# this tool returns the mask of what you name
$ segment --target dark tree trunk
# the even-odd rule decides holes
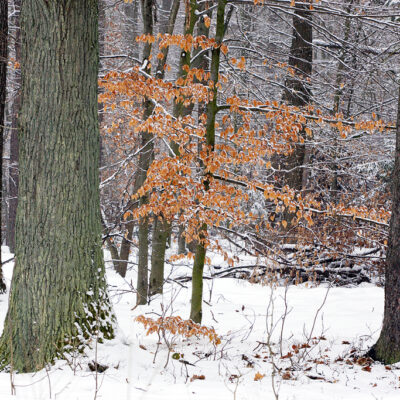
[[[164,267],[165,259],[166,245],[170,231],[170,224],[161,216],[155,219],[154,226],[152,246],[151,265],[151,269],[149,287],[149,295],[153,295],[159,293],[163,293],[164,275]]]
[[[0,362],[22,372],[39,370],[72,347],[79,347],[94,334],[107,338],[113,337],[112,315],[106,288],[101,240],[99,188],[99,139],[97,93],[98,51],[97,0],[23,0],[21,14],[22,51],[21,55],[22,95],[19,123],[20,165],[19,203],[17,211],[15,265],[10,294],[10,303],[0,344]]]
[[[392,197],[393,201],[391,218],[389,230],[389,235],[385,274],[385,300],[383,324],[380,336],[377,342],[372,348],[369,353],[370,357],[388,364],[396,363],[400,361],[400,89],[399,92],[399,97],[397,123],[396,138],[395,161],[392,184]]]
[[[165,256],[168,238],[170,237],[171,231],[171,225],[162,215],[158,215],[154,223],[152,242],[151,267],[149,286],[149,295],[152,295],[163,292],[164,276],[164,270]],[[177,15],[179,10],[180,0],[173,0],[172,6],[170,0],[163,0],[163,13],[166,13],[167,9],[170,8],[169,16],[167,19],[165,16],[161,17],[161,33],[173,34]],[[165,75],[165,67],[167,59],[169,46],[161,50],[163,57],[158,62],[155,74],[158,79],[163,79]]]
[[[132,3],[128,3],[124,5],[124,13],[126,17],[126,22],[123,28],[123,36],[125,43],[128,48],[128,54],[135,59],[139,59],[139,43],[134,39],[141,33],[138,31],[139,13],[139,1],[134,0]]]
[[[312,70],[313,53],[312,44],[312,13],[309,8],[309,5],[301,5],[296,3],[293,18],[293,26],[292,39],[288,64],[294,71],[294,76],[290,76],[286,79],[283,100],[293,106],[302,107],[308,104],[311,98],[311,89],[308,80],[311,76]],[[291,187],[298,190],[302,190],[307,180],[304,175],[308,173],[304,167],[304,162],[307,157],[307,149],[305,145],[301,143],[297,143],[292,154],[280,161],[283,163],[283,169],[291,171],[284,174],[285,183]],[[302,132],[301,136],[304,136]]]
[[[0,0],[0,125],[1,147],[1,172],[3,169],[3,137],[5,121],[5,111],[6,89],[7,72],[8,50],[8,0]],[[5,293],[6,287],[3,277],[1,264],[2,260],[0,250],[0,293]],[[0,210],[0,246],[3,245],[1,231],[2,233],[2,213]],[[3,205],[3,182],[1,178],[0,186],[1,184],[0,193],[0,204]]]
[[[138,234],[139,243],[137,287],[137,304],[146,304],[148,295],[148,270],[149,226],[148,219],[146,216],[139,219]],[[153,135],[148,132],[142,132],[140,146],[142,150],[139,156],[138,168],[135,179],[134,190],[134,194],[138,191],[145,181],[147,176],[147,172],[152,161],[153,155]],[[126,274],[130,250],[130,246],[133,232],[134,221],[130,218],[127,224],[127,237],[122,240],[119,265],[117,270],[123,278]],[[143,34],[153,35],[153,4],[152,0],[142,0]],[[147,98],[144,102],[144,112],[143,119],[146,120],[152,114],[154,107],[153,103]],[[146,43],[143,50],[143,61],[148,60],[151,54],[152,44]],[[142,196],[139,200],[139,205],[143,205],[148,201],[147,196]],[[151,74],[150,68],[146,68],[146,73]],[[133,204],[132,209],[136,206]]]
[[[312,43],[313,30],[312,27],[312,12],[307,4],[300,4],[296,1],[292,24],[293,22],[292,38],[289,56],[288,65],[293,71],[293,75],[289,74],[286,79],[282,100],[287,102],[288,106],[303,107],[310,103],[311,97],[311,91],[310,82],[312,71],[313,52]],[[303,129],[301,129],[296,142],[292,144],[293,149],[290,155],[284,157],[278,156],[273,156],[273,162],[276,169],[283,170],[277,174],[281,179],[281,186],[287,185],[291,188],[297,191],[305,191],[309,178],[309,170],[306,164],[310,161],[311,148],[305,144],[306,135]],[[287,223],[286,227],[282,227],[283,232],[289,231],[293,226],[293,221],[296,214],[285,210],[282,217]],[[296,238],[286,238],[286,240],[292,240],[296,241]]]
[[[214,151],[215,145],[215,121],[218,110],[217,103],[218,87],[220,63],[220,46],[222,43],[225,31],[225,11],[227,0],[218,0],[215,41],[218,46],[213,48],[211,52],[210,78],[214,83],[212,100],[208,102],[207,106],[206,141],[207,150],[211,155]],[[203,277],[203,273],[207,248],[207,230],[208,228],[206,223],[202,223],[200,228],[199,239],[196,248],[192,274],[192,289],[191,304],[190,319],[197,323],[201,323],[202,319]],[[212,174],[204,170],[204,190],[208,191]]]
[[[149,226],[148,217],[144,216],[139,219],[138,236],[139,241],[138,258],[137,296],[137,304],[147,304],[149,286],[148,277],[148,264],[149,242]],[[147,131],[142,133],[141,146],[143,149],[139,157],[139,162],[137,174],[135,181],[135,194],[146,180],[148,170],[153,159],[153,135]],[[144,29],[144,34],[153,35],[153,0],[142,0],[142,10]],[[144,106],[144,114],[143,119],[147,120],[154,110],[154,106],[150,99],[146,99]],[[145,43],[143,53],[143,61],[149,60],[151,53],[152,45],[149,43]],[[147,194],[139,200],[140,205],[146,204],[148,200]],[[146,71],[149,75],[151,72],[150,68],[146,68]]]
[[[194,35],[194,29],[198,19],[196,12],[199,7],[197,0],[190,0],[185,2],[185,10],[184,35]],[[192,56],[191,51],[187,51],[181,50],[180,55],[178,72],[176,80],[187,76],[187,71],[186,67],[191,68],[191,58]],[[186,107],[183,101],[176,101],[174,104],[173,114],[175,118],[177,118],[189,115],[193,111],[193,106]],[[187,254],[185,234],[185,226],[181,223],[178,228],[178,254]],[[176,142],[171,141],[170,146],[173,151],[175,156],[179,156],[179,147]]]

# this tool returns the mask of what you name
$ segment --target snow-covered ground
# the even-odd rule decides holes
[[[78,356],[68,361],[59,361],[47,371],[43,370],[35,374],[20,374],[11,376],[7,373],[0,373],[0,400],[56,399],[75,400],[97,399],[186,400],[263,399],[302,400],[365,400],[369,399],[394,400],[400,399],[400,365],[387,367],[377,364],[370,364],[361,355],[378,337],[383,309],[383,289],[369,284],[353,288],[331,288],[327,294],[327,287],[308,288],[304,285],[288,287],[287,293],[283,287],[273,288],[230,278],[205,281],[203,324],[214,328],[222,342],[215,347],[208,339],[192,337],[188,339],[168,333],[159,342],[156,334],[147,335],[143,326],[133,319],[140,314],[156,319],[159,315],[188,317],[190,309],[190,283],[166,283],[164,295],[153,299],[150,305],[135,307],[135,297],[130,283],[135,281],[135,271],[129,271],[125,281],[109,267],[108,280],[118,322],[118,333],[116,338],[87,351],[87,357]],[[108,366],[106,372],[97,374],[89,370],[88,363],[97,359],[98,363]],[[0,295],[0,333],[7,308],[7,295]],[[175,266],[172,273],[175,277],[189,271],[187,266]],[[12,262],[4,266],[5,277],[10,281],[12,270]],[[224,263],[222,257],[211,255],[213,265]],[[3,247],[3,261],[10,257]],[[16,394],[11,396],[12,384]],[[176,265],[185,264],[181,259]]]

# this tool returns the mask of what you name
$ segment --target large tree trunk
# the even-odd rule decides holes
[[[389,230],[389,235],[385,274],[385,300],[383,324],[380,336],[377,342],[372,348],[369,353],[372,358],[383,362],[389,364],[395,363],[400,361],[400,89],[399,96],[396,137],[395,164],[392,183],[393,198],[392,212]]]
[[[9,307],[0,344],[0,360],[20,372],[39,370],[62,354],[66,349],[84,344],[84,339],[98,333],[100,338],[111,338],[113,334],[112,315],[106,289],[101,239],[99,188],[99,134],[97,108],[98,36],[96,0],[23,0],[21,14],[21,28],[22,48],[21,61],[22,83],[22,101],[19,124],[20,154],[20,181],[16,228],[16,260],[11,288]]]
[[[1,147],[1,170],[3,170],[3,139],[5,115],[6,85],[8,53],[8,0],[0,0],[0,125]],[[5,293],[6,287],[3,277],[1,264],[2,260],[0,250],[0,293]],[[1,184],[0,193],[0,204],[3,205],[3,184],[1,179],[0,186]],[[1,228],[2,226],[2,214],[0,211],[0,233],[2,232]],[[0,234],[0,247],[2,244],[2,235]]]

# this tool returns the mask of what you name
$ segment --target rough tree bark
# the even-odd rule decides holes
[[[389,364],[395,363],[400,361],[400,87],[399,94],[396,137],[395,160],[395,164],[392,181],[392,200],[393,198],[391,221],[390,220],[388,247],[386,259],[385,278],[385,300],[383,324],[379,339],[369,352],[369,355],[374,359]]]
[[[100,338],[111,338],[114,334],[111,308],[107,294],[101,240],[99,188],[99,140],[97,93],[98,51],[97,0],[23,0],[21,14],[22,53],[21,57],[22,99],[19,123],[20,155],[20,181],[16,228],[16,260],[10,293],[10,302],[0,343],[0,361],[3,366],[8,365],[20,372],[39,370],[69,349],[85,345],[85,339],[98,334]]]
[[[0,125],[1,147],[1,171],[3,168],[3,138],[5,118],[6,83],[8,54],[8,0],[0,0]],[[0,293],[4,293],[6,290],[6,286],[3,277],[1,264],[2,260],[0,250]],[[0,204],[3,205],[3,184],[1,179],[0,186]],[[2,220],[2,214],[0,211],[0,247],[2,244],[2,236],[1,232]]]

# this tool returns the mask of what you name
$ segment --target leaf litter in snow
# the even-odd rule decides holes
[[[77,354],[35,374],[18,374],[0,373],[0,399],[106,399],[150,399],[155,400],[176,399],[238,399],[327,400],[331,399],[356,400],[372,399],[393,400],[400,398],[400,364],[386,366],[376,363],[364,356],[365,352],[377,339],[382,320],[383,306],[383,289],[370,284],[364,284],[351,288],[320,286],[308,289],[303,285],[284,287],[271,287],[232,278],[205,280],[204,292],[203,326],[216,333],[221,342],[217,344],[204,335],[187,335],[169,330],[147,334],[148,329],[134,319],[140,316],[153,320],[179,316],[184,322],[190,311],[190,282],[177,284],[172,279],[184,273],[190,276],[190,263],[180,260],[167,271],[168,280],[163,295],[156,295],[148,305],[135,307],[135,295],[132,282],[136,281],[135,270],[130,270],[124,280],[109,267],[107,271],[110,292],[119,324],[116,338],[87,350],[85,356]],[[0,331],[4,324],[8,294],[0,296]],[[12,262],[4,265],[4,273],[9,283],[12,272]],[[212,260],[214,265],[222,265],[224,260],[219,256]],[[8,259],[11,255],[5,252],[2,259]],[[15,395],[10,394],[12,384]]]

